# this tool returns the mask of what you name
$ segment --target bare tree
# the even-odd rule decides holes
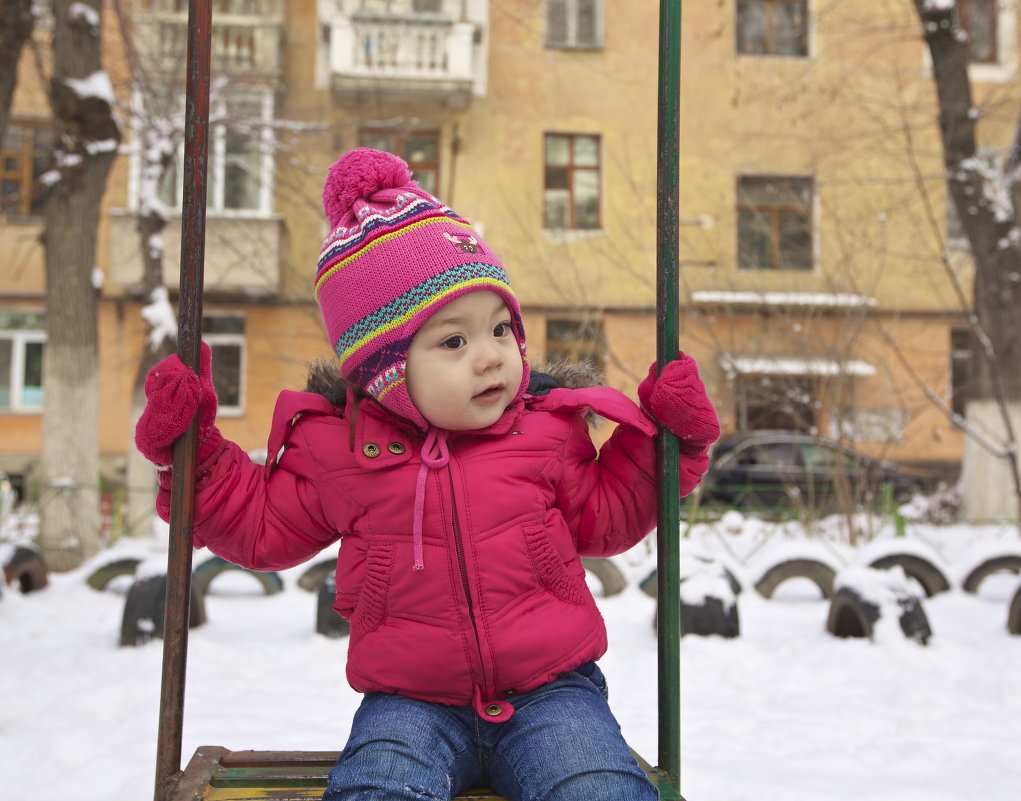
[[[98,449],[99,377],[97,309],[98,288],[95,278],[95,258],[100,209],[108,174],[119,147],[120,131],[113,112],[113,94],[109,79],[101,67],[101,0],[54,0],[53,63],[50,96],[56,134],[55,165],[49,176],[51,185],[45,211],[45,260],[48,341],[44,369],[42,472],[44,485],[40,502],[40,543],[53,570],[71,569],[99,549]]]
[[[2,141],[6,130],[13,93],[16,81],[18,63],[24,45],[31,35],[34,25],[34,19],[32,13],[32,0],[0,0],[0,141]]]
[[[969,427],[993,432],[1002,446],[993,449],[982,447],[976,438],[968,438],[963,469],[966,512],[970,517],[1021,517],[1021,474],[1018,469],[1016,425],[1021,421],[1021,281],[1021,231],[1018,218],[1018,180],[1021,170],[1021,123],[1016,130],[1013,143],[999,171],[990,169],[977,158],[976,125],[980,115],[974,107],[968,72],[967,36],[962,31],[956,3],[914,0],[931,57],[939,108],[939,122],[949,189],[974,259],[974,311],[970,319],[976,353],[974,380],[965,413]]]

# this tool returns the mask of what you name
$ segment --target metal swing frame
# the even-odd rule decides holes
[[[217,746],[199,747],[185,771],[181,769],[184,699],[191,586],[197,417],[174,448],[162,677],[154,801],[243,801],[259,799],[290,801],[319,799],[337,755],[332,752],[233,751]],[[189,0],[185,137],[178,354],[186,365],[198,373],[201,331],[209,120],[212,0]],[[675,436],[662,428],[657,440],[657,471],[659,486],[658,531],[672,534],[657,537],[658,631],[658,761],[655,767],[638,758],[665,801],[681,801],[680,680],[679,529],[678,444]],[[657,184],[657,364],[661,367],[677,356],[679,336],[678,231],[681,21],[682,0],[660,0],[659,29]],[[481,787],[457,797],[464,801],[498,801],[502,798]]]

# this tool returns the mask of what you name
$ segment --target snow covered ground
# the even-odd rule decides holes
[[[976,797],[986,801],[1015,801],[1021,790],[1021,637],[1007,634],[1007,606],[1021,579],[1009,573],[990,576],[973,596],[959,589],[965,572],[990,554],[1021,554],[1021,542],[1015,529],[910,526],[906,540],[883,528],[867,547],[851,549],[833,529],[808,537],[799,529],[732,517],[715,526],[695,528],[683,545],[685,558],[698,554],[720,558],[745,586],[737,599],[742,634],[736,639],[685,637],[682,646],[683,794],[691,801],[945,801]],[[24,596],[8,588],[0,601],[0,799],[46,801],[146,801],[152,797],[161,660],[159,640],[138,648],[117,647],[127,581],[100,593],[84,583],[94,566],[121,556],[143,557],[149,570],[166,558],[159,538],[118,544],[78,572],[50,576],[50,587]],[[201,744],[263,749],[340,749],[359,696],[347,687],[343,674],[346,643],[314,634],[315,596],[297,587],[299,568],[284,573],[285,592],[265,597],[252,577],[236,572],[218,576],[206,601],[209,622],[191,632],[184,737],[185,758]],[[791,579],[766,601],[751,588],[766,567],[785,557],[810,555],[839,569],[893,551],[924,554],[947,574],[953,589],[923,601],[934,636],[926,647],[897,637],[839,640],[824,631],[829,605],[807,579]],[[601,663],[610,680],[611,702],[633,747],[655,763],[657,746],[656,641],[651,624],[655,603],[637,587],[655,561],[644,545],[614,560],[632,580],[624,593],[599,600],[610,631],[611,650]]]

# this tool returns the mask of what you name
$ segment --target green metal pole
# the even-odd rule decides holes
[[[657,552],[658,584],[658,661],[659,735],[658,762],[659,790],[662,799],[680,799],[681,761],[680,720],[680,615],[679,592],[680,555],[678,472],[678,443],[675,436],[662,427],[657,442],[657,465],[659,489]],[[678,327],[679,299],[678,267],[680,80],[681,31],[681,0],[661,0],[659,34],[659,100],[657,163],[657,361],[660,369],[677,356],[679,338]]]

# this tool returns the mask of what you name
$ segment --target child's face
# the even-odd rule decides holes
[[[517,394],[522,380],[522,357],[512,329],[510,312],[500,296],[490,291],[477,291],[460,297],[441,308],[417,332],[408,351],[406,373],[407,388],[412,401],[426,420],[435,427],[453,431],[481,429],[495,423]]]

